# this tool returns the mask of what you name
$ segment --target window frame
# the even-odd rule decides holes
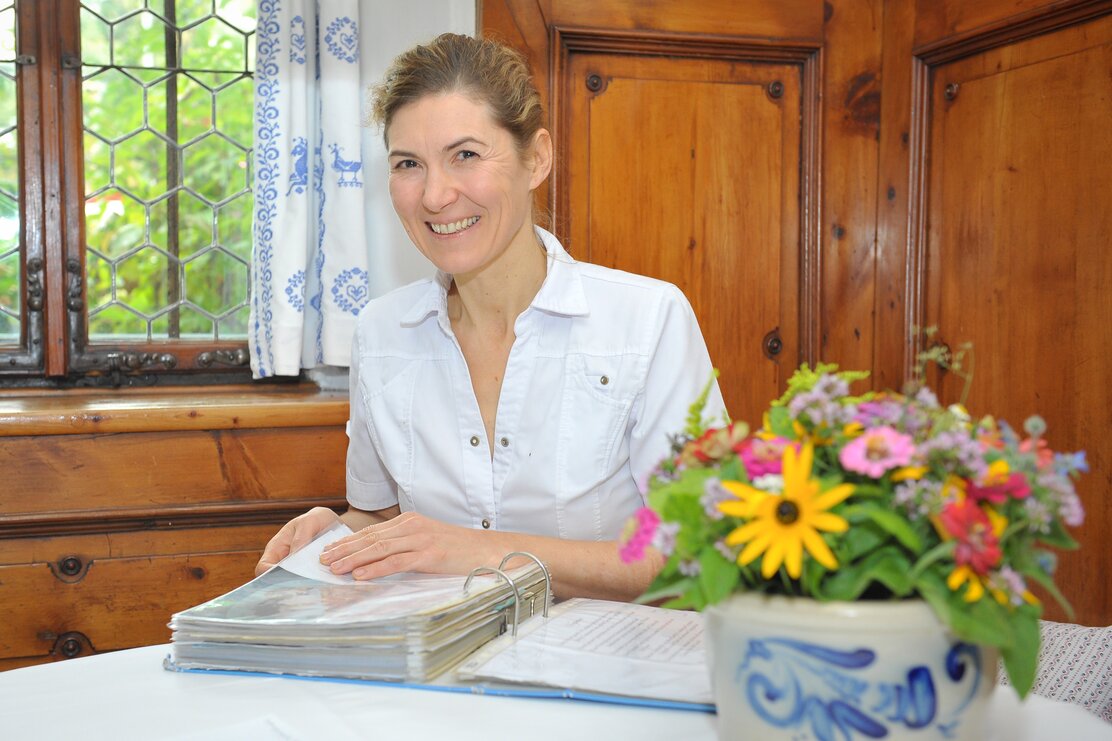
[[[222,383],[241,383],[250,380],[248,341],[187,340],[91,343],[88,336],[85,240],[82,81],[83,69],[80,42],[80,3],[73,0],[16,0],[16,43],[17,133],[20,211],[21,328],[19,345],[0,346],[0,387],[141,386]]]

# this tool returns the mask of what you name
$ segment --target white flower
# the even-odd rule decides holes
[[[784,486],[784,480],[782,475],[778,474],[766,474],[755,478],[752,482],[753,487],[762,491],[779,494],[783,492]]]

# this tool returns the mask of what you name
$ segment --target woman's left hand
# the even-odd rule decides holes
[[[351,573],[357,580],[367,580],[402,572],[453,574],[467,574],[474,568],[490,562],[486,552],[492,543],[489,533],[444,523],[413,512],[406,512],[386,522],[368,526],[325,547],[319,560],[336,574]]]

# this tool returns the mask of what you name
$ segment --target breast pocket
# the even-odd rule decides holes
[[[628,424],[630,412],[638,387],[636,361],[628,357],[602,357],[571,354],[566,360],[565,381],[561,406],[558,463],[558,526],[562,537],[581,539],[598,539],[602,534],[602,523],[610,519],[603,509],[607,504],[605,495],[614,485],[614,478],[628,475]]]
[[[363,395],[368,417],[367,422],[372,442],[386,470],[399,488],[399,494],[408,495],[412,487],[413,473],[413,452],[412,407],[418,373],[418,363],[410,363],[380,365],[374,374],[363,373],[360,378],[360,391]],[[376,362],[365,359],[364,363]]]

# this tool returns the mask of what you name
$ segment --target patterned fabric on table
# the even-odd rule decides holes
[[[1087,627],[1069,623],[1041,621],[1042,644],[1038,660],[1038,671],[1032,692],[1053,699],[1081,706],[1112,724],[1112,627]],[[1008,684],[1006,674],[1001,670],[999,683]]]

